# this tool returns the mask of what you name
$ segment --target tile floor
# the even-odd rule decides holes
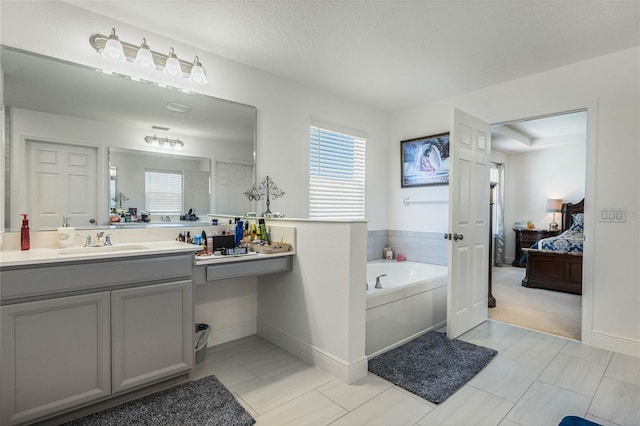
[[[460,339],[499,350],[499,354],[490,364],[466,385],[440,405],[430,403],[372,374],[352,385],[346,385],[322,370],[311,366],[257,335],[209,348],[206,360],[195,368],[192,379],[215,374],[233,393],[244,407],[255,417],[257,426],[272,425],[420,425],[533,425],[538,426],[557,425],[565,415],[581,416],[604,425],[640,425],[640,359],[587,346],[578,342],[489,320],[464,335]]]

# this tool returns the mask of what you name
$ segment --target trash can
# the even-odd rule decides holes
[[[197,323],[195,326],[195,335],[194,339],[195,343],[195,360],[196,364],[200,363],[205,360],[206,355],[207,345],[208,339],[211,333],[211,329],[209,325],[202,323]]]

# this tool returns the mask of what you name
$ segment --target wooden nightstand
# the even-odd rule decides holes
[[[512,266],[519,267],[526,267],[526,263],[520,263],[520,260],[523,254],[522,252],[522,248],[528,248],[536,242],[541,239],[558,235],[563,231],[554,231],[534,229],[535,230],[523,229],[514,229],[515,235],[515,257]]]

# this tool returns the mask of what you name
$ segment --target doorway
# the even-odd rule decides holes
[[[28,209],[31,213],[31,226],[35,229],[55,229],[61,225],[63,217],[70,217],[72,226],[90,226],[95,224],[97,215],[96,195],[97,191],[97,149],[93,148],[57,143],[44,142],[27,140],[27,176],[29,192],[28,200],[29,204]]]
[[[492,275],[493,294],[497,301],[497,307],[488,309],[489,318],[577,340],[581,340],[582,308],[582,298],[578,295],[523,287],[521,283],[526,274],[526,268],[511,266],[518,263],[514,229],[531,221],[537,230],[548,230],[554,214],[546,210],[546,202],[550,199],[561,199],[565,202],[576,203],[585,198],[586,189],[587,127],[587,110],[581,110],[541,117],[519,120],[492,126],[492,161],[504,164],[504,177],[496,189],[503,191],[503,205],[494,207],[504,212],[503,233],[494,237],[504,239],[496,244]],[[494,224],[494,230],[500,230],[500,224]],[[560,216],[556,213],[555,221],[560,222]],[[498,195],[495,201],[501,201]]]

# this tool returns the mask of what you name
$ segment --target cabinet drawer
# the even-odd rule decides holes
[[[139,283],[170,279],[191,277],[192,268],[192,254],[187,255],[143,257],[124,260],[109,260],[85,262],[55,266],[8,269],[2,270],[2,285],[0,289],[0,300],[6,303],[8,300],[67,292],[91,290],[113,286],[124,285],[130,283]]]
[[[287,271],[291,270],[291,256],[287,256],[270,259],[264,259],[206,266],[206,282],[211,281],[247,276],[269,274],[279,272]]]

